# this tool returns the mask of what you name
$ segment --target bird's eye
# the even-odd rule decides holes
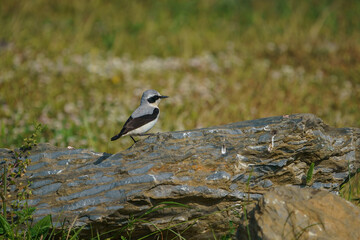
[[[157,101],[155,100],[158,100],[160,97],[156,95],[157,96],[153,96],[147,99],[147,100],[149,103],[153,103]]]

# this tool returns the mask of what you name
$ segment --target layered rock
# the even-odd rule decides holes
[[[137,217],[158,204],[169,201],[184,204],[190,208],[175,207],[163,209],[144,216],[148,223],[136,222],[134,234],[139,236],[173,224],[176,231],[187,230],[182,234],[198,240],[202,236],[205,240],[214,233],[223,233],[228,230],[230,220],[236,224],[242,220],[238,217],[244,202],[259,200],[271,187],[285,185],[305,186],[307,172],[311,163],[315,163],[311,187],[337,193],[339,186],[349,174],[359,168],[360,129],[352,128],[332,128],[326,125],[318,118],[310,114],[298,114],[296,115],[273,117],[196,130],[163,133],[144,138],[130,148],[116,154],[98,153],[83,149],[62,149],[42,144],[33,149],[29,157],[32,163],[23,180],[31,180],[33,192],[30,204],[36,207],[35,217],[39,218],[50,213],[60,223],[64,217],[70,221],[77,217],[76,225],[89,225],[102,231],[117,229],[126,224],[131,216]],[[14,154],[3,149],[0,153],[0,159],[13,157]]]

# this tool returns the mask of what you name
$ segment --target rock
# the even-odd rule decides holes
[[[156,230],[154,224],[158,228],[164,228],[175,225],[174,231],[187,230],[182,235],[196,239],[212,237],[212,232],[222,234],[229,230],[229,220],[238,225],[241,219],[234,211],[242,212],[241,204],[248,201],[253,202],[258,200],[272,187],[286,185],[305,186],[307,172],[311,163],[315,163],[311,187],[337,193],[342,182],[359,167],[360,128],[332,128],[326,125],[318,118],[310,114],[297,114],[297,115],[273,117],[196,130],[155,134],[140,141],[130,148],[116,154],[98,153],[83,149],[62,149],[44,144],[40,144],[30,152],[31,165],[23,179],[32,181],[32,203],[36,210],[33,216],[37,219],[52,213],[54,221],[61,222],[64,217],[70,222],[77,216],[76,226],[86,225],[84,231],[97,228],[102,232],[119,228],[129,221],[130,216],[137,217],[143,216],[147,223],[135,222],[133,239]],[[161,202],[177,202],[190,208],[179,207],[165,208],[144,216],[142,215]],[[0,148],[0,164],[6,158],[13,158],[13,154],[6,150]]]
[[[289,186],[279,186],[266,193],[254,210],[249,213],[249,226],[251,239],[269,239],[274,240],[279,239],[340,239],[360,239],[360,208],[340,197],[323,190],[304,188]],[[239,239],[248,239],[248,235],[246,229],[246,225],[242,224],[237,235]]]

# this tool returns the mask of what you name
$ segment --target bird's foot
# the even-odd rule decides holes
[[[134,142],[135,145],[138,141],[137,141],[131,136],[130,135],[131,138]]]

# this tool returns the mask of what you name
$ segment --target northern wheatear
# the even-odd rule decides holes
[[[134,111],[125,123],[120,133],[112,137],[111,140],[112,141],[116,140],[122,136],[129,135],[136,144],[136,142],[132,135],[137,135],[145,133],[151,129],[155,124],[159,118],[160,112],[158,106],[160,100],[164,98],[168,98],[168,96],[163,96],[155,90],[148,90],[143,93],[141,100],[140,106]]]

